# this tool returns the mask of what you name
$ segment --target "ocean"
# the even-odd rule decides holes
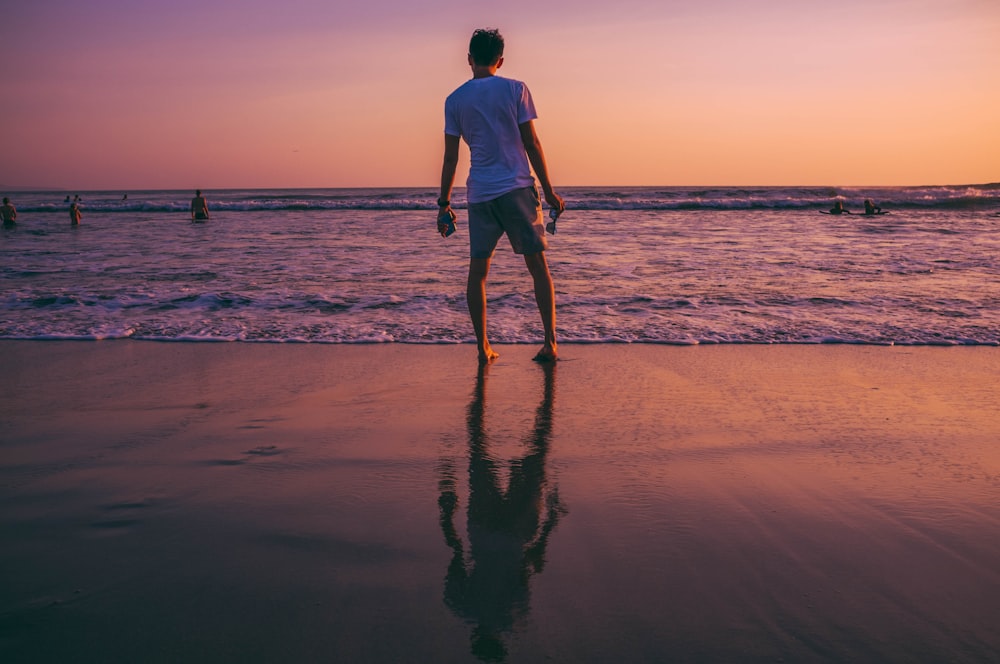
[[[563,342],[694,344],[842,343],[888,345],[1000,345],[1000,184],[985,185],[863,188],[821,187],[700,188],[690,187],[561,187],[568,206],[547,253],[556,286],[559,340]],[[204,225],[189,223],[190,191],[79,192],[82,224],[71,228],[65,192],[8,192],[18,211],[18,227],[0,232],[0,338],[345,343],[473,343],[465,302],[468,245],[461,208],[458,233],[444,240],[435,231],[435,188],[205,191],[213,219]],[[529,279],[521,259],[501,240],[488,283],[490,339],[496,343],[540,343],[541,329]],[[868,196],[890,214],[864,217],[862,202]],[[822,214],[838,199],[856,214],[837,216]],[[455,206],[465,207],[459,189]]]

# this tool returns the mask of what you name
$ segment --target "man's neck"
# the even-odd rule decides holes
[[[472,68],[473,78],[476,79],[486,78],[495,76],[498,68],[494,65],[487,66],[473,65]]]

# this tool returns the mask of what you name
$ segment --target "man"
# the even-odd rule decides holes
[[[2,217],[2,224],[4,228],[13,228],[16,224],[17,213],[15,207],[10,201],[8,197],[3,197],[3,205],[0,209],[0,217]]]
[[[207,203],[200,190],[196,190],[196,194],[191,203],[191,212],[192,222],[197,221],[204,221],[210,219],[210,215],[208,210]]]
[[[549,362],[557,360],[554,287],[544,254],[547,245],[540,201],[531,168],[539,180],[547,203],[560,214],[565,208],[563,200],[552,188],[541,144],[533,124],[536,114],[530,93],[524,83],[495,75],[503,63],[504,41],[498,30],[475,30],[470,42],[468,60],[473,77],[450,95],[445,102],[445,145],[439,201],[438,230],[444,237],[448,228],[447,220],[454,217],[450,204],[458,160],[460,138],[470,147],[471,166],[467,183],[470,247],[470,263],[467,287],[467,302],[476,336],[480,363],[487,363],[499,357],[489,344],[486,327],[486,281],[492,256],[500,237],[506,234],[515,253],[522,254],[534,283],[535,297],[544,328],[544,345],[534,357],[536,361]]]

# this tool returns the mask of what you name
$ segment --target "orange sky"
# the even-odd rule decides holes
[[[557,185],[872,185],[980,183],[1000,180],[1000,6],[996,0],[848,0],[656,2],[652,0],[512,2],[488,10],[449,0],[431,0],[418,6],[397,0],[338,6],[319,1],[187,0],[147,7],[122,0],[14,0],[4,12],[5,37],[0,42],[0,74],[5,98],[0,107],[0,185],[94,189],[273,187],[435,186],[440,173],[444,97],[469,76],[464,56],[473,27],[498,26],[507,38],[506,62],[500,73],[528,82],[540,116],[537,124]]]

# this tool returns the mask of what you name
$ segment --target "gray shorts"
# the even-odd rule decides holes
[[[489,201],[469,204],[468,209],[469,219],[470,257],[476,259],[491,258],[501,236],[506,233],[515,254],[529,255],[541,252],[547,249],[543,216],[539,197],[536,187],[532,186],[514,190]]]

